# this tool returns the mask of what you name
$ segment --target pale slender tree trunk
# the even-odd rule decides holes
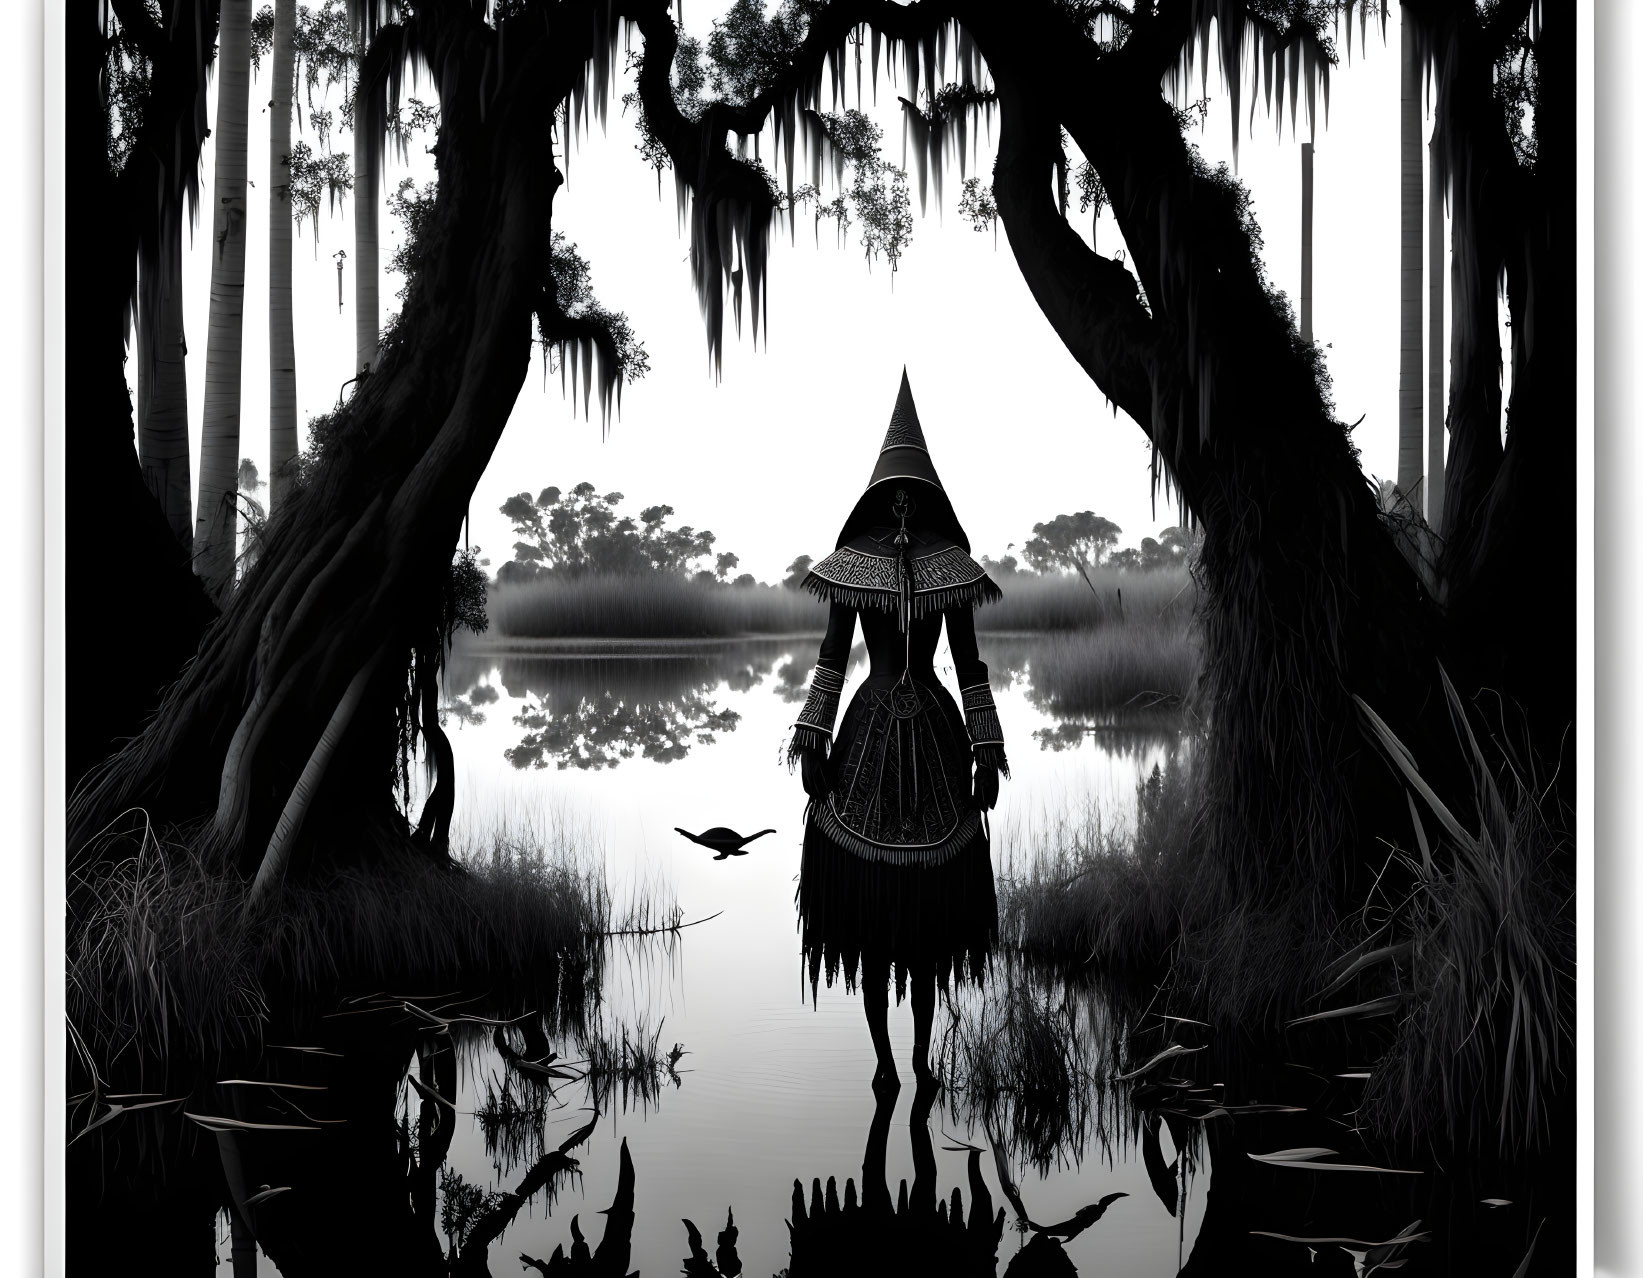
[[[217,71],[219,98],[213,140],[215,165],[212,238],[213,259],[196,532],[196,570],[213,596],[221,603],[232,590],[236,549],[237,512],[235,502],[240,451],[240,412],[246,234],[247,148],[251,0],[222,0]]]
[[[1425,453],[1423,422],[1422,278],[1423,166],[1420,68],[1413,26],[1406,11],[1400,15],[1402,59],[1400,117],[1400,222],[1400,316],[1398,489],[1419,509]]]
[[[189,442],[181,253],[172,255],[160,288],[157,323],[139,324],[138,452],[145,484],[158,502],[172,531],[185,552],[191,551],[194,533]]]
[[[137,385],[135,419],[137,430],[139,462],[145,460],[144,427],[148,417],[155,373],[155,355],[158,323],[151,310],[141,302],[150,284],[140,266],[138,277],[138,299],[134,327],[135,331]]]
[[[356,136],[353,150],[355,215],[356,373],[361,373],[376,363],[379,330],[378,197],[377,175],[366,162],[366,145]],[[365,50],[362,44],[355,52],[363,60]]]
[[[1445,369],[1443,337],[1445,302],[1445,224],[1444,191],[1436,179],[1437,168],[1434,163],[1429,200],[1428,244],[1430,283],[1428,322],[1428,453],[1426,491],[1426,517],[1428,525],[1435,530],[1441,528],[1444,484],[1446,419],[1445,406]],[[1435,141],[1428,145],[1435,161]]]
[[[1313,280],[1314,148],[1310,141],[1301,146],[1302,172],[1302,197],[1300,317],[1301,338],[1308,343],[1313,342]]]
[[[269,230],[270,512],[281,503],[289,483],[291,467],[297,452],[296,365],[292,308],[292,267],[291,138],[296,0],[275,0],[272,45],[272,79],[269,175]]]

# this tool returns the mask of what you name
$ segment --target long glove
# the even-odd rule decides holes
[[[966,727],[971,741],[975,767],[972,802],[977,809],[988,810],[995,806],[998,798],[1000,773],[1007,778],[1009,772],[999,720],[989,686],[984,682],[961,689]]]
[[[823,797],[829,788],[825,764],[844,680],[843,673],[818,664],[813,672],[810,691],[805,704],[793,728],[793,734],[788,751],[788,765],[800,767],[805,790],[813,798]]]
[[[972,806],[979,810],[992,810],[996,805],[999,793],[999,769],[994,763],[986,762],[978,755],[975,765],[972,798]]]
[[[831,783],[827,773],[826,758],[822,752],[813,748],[803,748],[799,755],[799,761],[802,781],[805,791],[811,798],[819,800],[823,798],[830,792]]]

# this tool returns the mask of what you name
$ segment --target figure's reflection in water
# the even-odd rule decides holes
[[[846,1274],[874,1278],[926,1273],[966,1278],[995,1278],[1007,1217],[1005,1207],[994,1208],[992,1194],[982,1171],[982,1149],[968,1146],[967,1175],[969,1202],[966,1209],[963,1187],[954,1186],[946,1196],[939,1193],[936,1158],[929,1123],[941,1084],[922,1080],[912,1098],[907,1122],[915,1175],[910,1186],[904,1178],[893,1196],[887,1176],[888,1150],[900,1088],[892,1079],[874,1084],[876,1103],[863,1158],[859,1189],[855,1177],[845,1179],[842,1194],[835,1176],[812,1178],[807,1200],[803,1179],[794,1179],[789,1229],[790,1261],[778,1278],[825,1278]],[[1065,1221],[1045,1226],[1027,1224],[1019,1192],[1007,1180],[1004,1188],[1015,1204],[1019,1223],[1033,1238],[1010,1259],[1004,1278],[1072,1278],[1078,1273],[1062,1245],[1096,1223],[1119,1194],[1110,1195]],[[732,1216],[710,1261],[696,1226],[685,1221],[691,1253],[684,1262],[686,1278],[732,1278],[741,1271]]]
[[[800,1180],[793,1183],[790,1278],[849,1273],[868,1275],[930,1272],[963,1276],[993,1275],[1005,1221],[1004,1208],[993,1211],[992,1197],[980,1171],[980,1150],[970,1152],[968,1163],[970,1205],[966,1216],[961,1188],[953,1187],[950,1200],[938,1198],[935,1155],[928,1122],[940,1085],[925,1079],[916,1089],[908,1119],[914,1168],[912,1188],[903,1180],[893,1200],[886,1175],[887,1149],[899,1088],[882,1083],[874,1089],[877,1101],[863,1159],[859,1196],[856,1181],[847,1178],[841,1202],[834,1177],[828,1177],[825,1192],[819,1178],[813,1180],[808,1206]]]

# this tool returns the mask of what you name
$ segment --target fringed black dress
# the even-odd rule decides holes
[[[998,598],[998,589],[962,548],[940,536],[912,532],[910,601],[899,587],[893,529],[879,528],[853,539],[814,567],[805,585],[831,602],[829,621],[805,710],[795,728],[794,749],[826,749],[827,794],[808,805],[798,900],[803,949],[813,992],[824,971],[829,986],[842,969],[847,988],[854,988],[859,967],[894,970],[898,1002],[910,970],[931,968],[944,989],[950,977],[980,979],[997,938],[997,911],[985,814],[972,798],[972,759],[1005,770],[1001,733],[976,641],[973,607]],[[870,663],[868,676],[831,733],[859,616]],[[933,660],[944,617],[964,712],[936,677]]]

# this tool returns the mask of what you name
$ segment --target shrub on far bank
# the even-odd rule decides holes
[[[1161,625],[1184,627],[1192,615],[1197,591],[1185,566],[1148,572],[1131,572],[1103,566],[1089,570],[1089,584],[1073,573],[1041,575],[1020,572],[995,576],[1004,598],[975,612],[979,631],[1031,631],[1087,629],[1117,625],[1140,629]]]

